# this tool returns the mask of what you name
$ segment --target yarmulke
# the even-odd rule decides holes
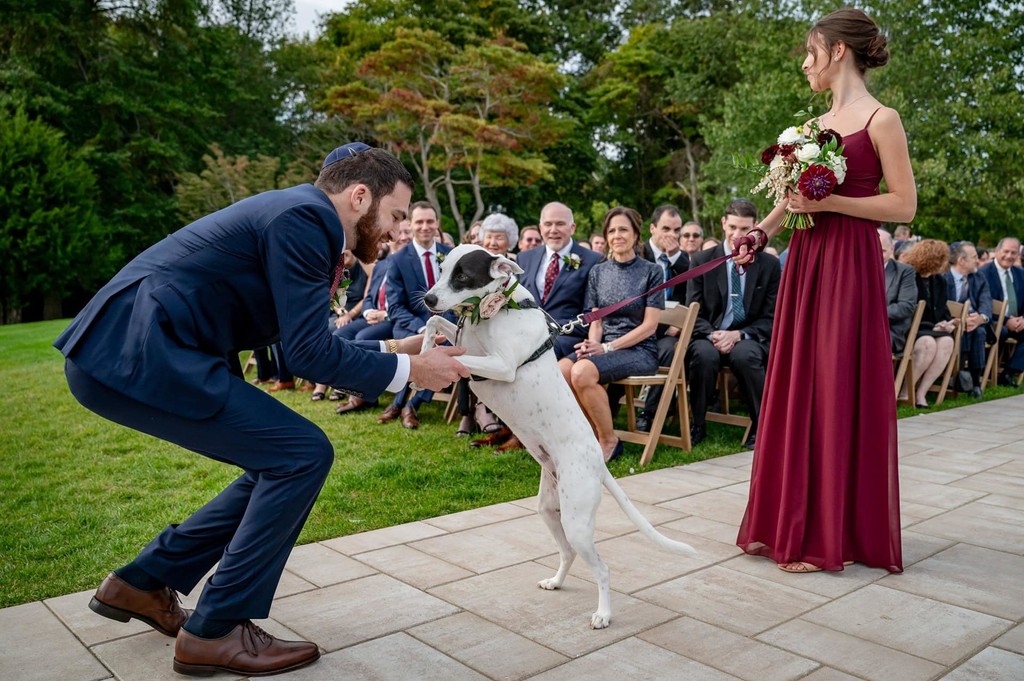
[[[327,155],[323,163],[323,168],[340,160],[354,156],[363,151],[370,149],[371,147],[361,142],[351,142],[335,149]]]

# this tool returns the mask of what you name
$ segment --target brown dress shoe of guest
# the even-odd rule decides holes
[[[499,446],[495,448],[494,452],[505,452],[515,450],[521,450],[526,448],[519,439],[513,434],[509,439]]]
[[[394,404],[390,404],[377,418],[378,423],[386,423],[398,418],[401,414],[402,409]]]
[[[408,429],[417,429],[420,423],[415,408],[406,405],[401,411],[401,418],[403,426]]]
[[[295,390],[295,381],[277,381],[266,390],[269,392],[275,392],[283,390]]]
[[[98,614],[117,621],[126,622],[133,618],[140,620],[167,636],[175,637],[192,611],[182,609],[176,592],[167,587],[153,591],[144,591],[134,587],[111,572],[102,582],[89,604],[89,608]]]
[[[474,440],[469,443],[471,447],[494,446],[502,444],[512,436],[511,430],[506,427],[502,427],[501,429],[484,437]]]
[[[348,400],[336,408],[336,413],[340,415],[346,413],[366,409],[377,405],[377,401],[368,401],[355,396],[350,396]]]
[[[301,641],[286,641],[275,638],[247,619],[223,637],[214,639],[200,638],[183,629],[179,633],[176,640],[173,664],[174,671],[185,675],[207,676],[219,671],[248,676],[264,676],[294,670],[316,661],[321,655],[316,643]]]

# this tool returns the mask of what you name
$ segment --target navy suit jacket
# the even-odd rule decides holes
[[[776,302],[781,276],[781,269],[778,259],[770,254],[760,253],[746,268],[743,294],[746,316],[740,327],[733,326],[732,330],[738,330],[766,348],[770,344]],[[728,262],[687,282],[687,305],[698,302],[700,306],[691,339],[706,339],[716,330],[720,330],[727,309],[729,269],[733,263]],[[725,254],[723,245],[695,253],[690,266],[695,267]]]
[[[422,263],[413,244],[409,243],[398,252],[388,257],[388,268],[386,294],[389,318],[393,321],[394,337],[399,339],[415,335],[421,330],[432,314],[423,303],[422,299],[428,288]],[[447,254],[452,248],[441,243],[436,243],[437,254]]]
[[[992,295],[985,277],[976,273],[967,275],[968,291],[968,298],[971,303],[971,310],[984,315],[991,321],[993,313],[992,304]],[[958,301],[957,293],[955,289],[955,280],[951,271],[947,270],[943,275],[947,285],[947,298],[951,301]]]
[[[341,222],[327,195],[309,184],[250,197],[188,225],[138,255],[104,286],[53,344],[87,374],[108,387],[145,404],[189,418],[200,419],[213,416],[226,402],[233,374],[241,377],[238,352],[281,342],[288,367],[298,375],[362,395],[378,396],[394,378],[398,358],[378,351],[379,343],[354,344],[335,337],[328,328],[330,286],[345,242]]]
[[[369,284],[366,290],[366,295],[363,299],[361,311],[365,312],[369,310],[379,310],[378,297],[380,287],[384,282],[385,277],[387,273],[390,257],[390,256],[377,262],[373,269]]]
[[[518,264],[525,272],[519,277],[521,282],[540,304],[542,308],[560,324],[564,324],[573,319],[583,312],[584,300],[589,272],[593,266],[602,260],[602,255],[594,251],[585,248],[574,242],[570,252],[577,255],[581,261],[578,270],[563,265],[551,289],[548,299],[542,302],[542,291],[538,289],[536,282],[541,267],[547,267],[546,247],[541,246],[519,253]],[[586,330],[576,326],[573,335],[581,338],[586,337]]]
[[[884,265],[887,305],[891,343],[894,353],[898,354],[903,352],[905,347],[907,334],[912,323],[918,300],[918,289],[916,281],[916,272],[913,267],[895,260],[889,260]]]
[[[681,251],[675,262],[670,265],[670,276],[674,277],[687,271],[690,266],[690,260],[689,255],[685,252]],[[673,287],[672,294],[670,299],[685,305],[686,297],[686,291],[687,285],[684,283]],[[656,260],[652,249],[649,242],[645,242],[642,256],[647,260],[655,263],[661,266]]]
[[[994,262],[987,263],[978,270],[978,274],[983,276],[987,283],[992,299],[1004,301],[1003,284],[999,278],[999,272]],[[1010,270],[1016,295],[1018,307],[1018,316],[1021,312],[1020,308],[1024,305],[1024,269],[1017,267],[1012,267]]]

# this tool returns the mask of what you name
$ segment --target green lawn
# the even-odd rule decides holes
[[[0,455],[4,464],[0,478],[0,608],[91,588],[112,568],[125,563],[166,524],[179,521],[208,500],[238,474],[238,470],[105,421],[82,408],[69,393],[63,377],[62,356],[49,345],[68,320],[0,327]],[[282,395],[282,400],[320,425],[336,445],[336,463],[301,536],[301,544],[530,496],[536,492],[538,468],[525,452],[496,456],[489,449],[471,449],[441,418],[442,405],[424,407],[418,431],[406,431],[396,422],[381,427],[375,420],[376,413],[360,413],[337,417],[330,402],[311,403],[308,392]],[[740,429],[710,423],[709,439],[691,454],[661,446],[650,469],[705,459],[738,451]],[[617,477],[638,466],[640,447],[627,445],[625,455],[610,466]],[[989,391],[993,397],[1010,394],[1010,389]]]

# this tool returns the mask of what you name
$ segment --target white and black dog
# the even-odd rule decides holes
[[[553,324],[515,277],[524,271],[508,258],[496,256],[475,245],[462,245],[449,252],[443,262],[439,281],[425,294],[424,303],[435,314],[453,310],[463,318],[458,327],[438,315],[429,318],[422,349],[432,348],[438,332],[467,351],[458,359],[473,372],[472,391],[503,420],[541,466],[538,512],[557,542],[561,562],[555,575],[538,583],[543,590],[560,588],[578,552],[595,574],[599,594],[597,611],[592,615],[590,626],[596,629],[608,627],[611,617],[609,573],[594,544],[595,519],[603,484],[641,533],[662,547],[686,555],[697,555],[690,545],[672,540],[659,533],[634,506],[605,466],[601,446],[559,369],[551,345]]]

